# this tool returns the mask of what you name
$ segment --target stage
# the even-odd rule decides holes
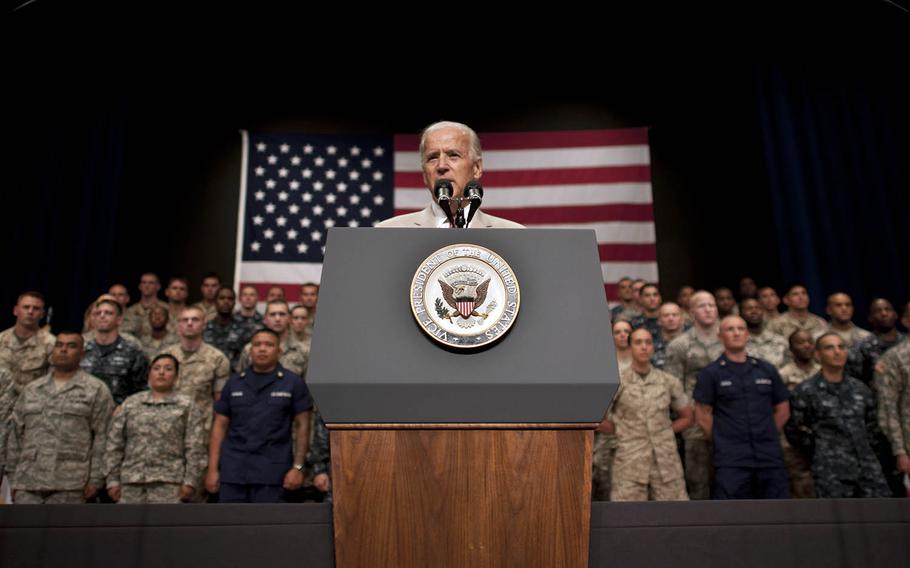
[[[910,566],[910,501],[871,499],[867,500],[819,500],[664,503],[595,503],[592,512],[590,566],[704,568],[715,566],[836,567]],[[331,508],[326,504],[286,504],[282,505],[44,506],[0,506],[0,563],[5,568],[39,566],[100,567],[227,566],[314,567],[333,566]]]

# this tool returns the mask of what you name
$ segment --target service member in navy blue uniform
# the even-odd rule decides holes
[[[264,503],[285,501],[285,492],[299,489],[304,482],[303,468],[309,440],[309,422],[313,401],[302,378],[279,365],[280,337],[273,331],[265,329],[255,333],[251,342],[251,367],[243,373],[231,377],[223,389],[221,399],[215,403],[215,417],[209,449],[209,468],[206,478],[206,489],[211,493],[220,492],[219,502],[249,502]],[[295,429],[296,443],[292,443],[292,425]]]
[[[778,433],[789,418],[789,392],[776,370],[770,363],[747,355],[745,349],[749,336],[745,321],[738,316],[728,316],[721,321],[719,336],[725,349],[721,357],[698,373],[693,397],[696,402],[696,422],[705,432],[707,439],[712,440],[715,472],[712,499],[789,498],[789,484],[784,465]]]

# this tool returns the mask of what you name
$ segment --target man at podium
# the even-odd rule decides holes
[[[471,128],[464,124],[447,121],[430,124],[422,133],[419,148],[423,178],[431,196],[431,203],[421,211],[397,216],[379,223],[377,227],[470,228],[524,228],[520,224],[480,212],[483,190],[478,181],[483,173],[482,153],[479,138]]]

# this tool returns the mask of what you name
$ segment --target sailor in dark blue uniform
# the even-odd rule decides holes
[[[696,421],[713,443],[713,456],[715,471],[712,497],[717,499],[789,498],[789,485],[784,465],[779,432],[789,417],[789,392],[773,365],[763,360],[748,356],[745,350],[749,335],[744,320],[737,316],[727,316],[720,324],[720,338],[726,349],[721,357],[698,373],[693,396],[696,402]]]
[[[300,488],[304,482],[303,466],[308,447],[310,414],[314,402],[302,378],[279,365],[280,337],[273,331],[264,328],[253,335],[251,353],[252,365],[245,373],[231,376],[214,408],[215,416],[209,449],[209,469],[206,478],[206,489],[213,493],[220,490],[219,502],[284,502],[285,490],[292,491]],[[296,436],[293,444],[291,430],[293,425]]]

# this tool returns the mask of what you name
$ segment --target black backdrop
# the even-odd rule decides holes
[[[454,69],[448,62],[422,67],[405,52],[399,55],[400,72],[392,73],[363,61],[342,69],[275,64],[267,71],[244,60],[230,62],[215,51],[183,60],[171,53],[163,63],[146,56],[138,61],[114,62],[110,45],[105,51],[19,52],[11,67],[12,86],[5,103],[9,126],[7,175],[3,195],[1,306],[12,306],[19,291],[32,288],[45,292],[55,312],[55,328],[79,326],[85,305],[114,282],[124,282],[136,299],[140,272],[189,276],[194,297],[202,274],[213,269],[229,279],[233,273],[240,166],[240,130],[335,132],[415,132],[436,119],[462,120],[480,131],[629,127],[649,126],[661,291],[671,297],[682,284],[734,287],[742,274],[778,287],[793,279],[808,281],[816,311],[833,288],[847,289],[861,304],[873,294],[885,294],[896,302],[908,300],[908,229],[905,219],[910,132],[900,55],[887,48],[873,58],[826,56],[726,60],[667,53],[663,58],[623,63],[587,47],[585,62],[572,67],[528,57],[483,58],[473,69],[458,69],[458,82],[441,79]],[[1,308],[0,327],[12,325],[10,309]],[[826,201],[831,179],[838,179],[836,200]],[[876,175],[842,178],[842,168]],[[37,17],[22,28],[35,33],[42,20]],[[876,207],[856,206],[874,198]],[[834,100],[825,113],[816,108]]]

